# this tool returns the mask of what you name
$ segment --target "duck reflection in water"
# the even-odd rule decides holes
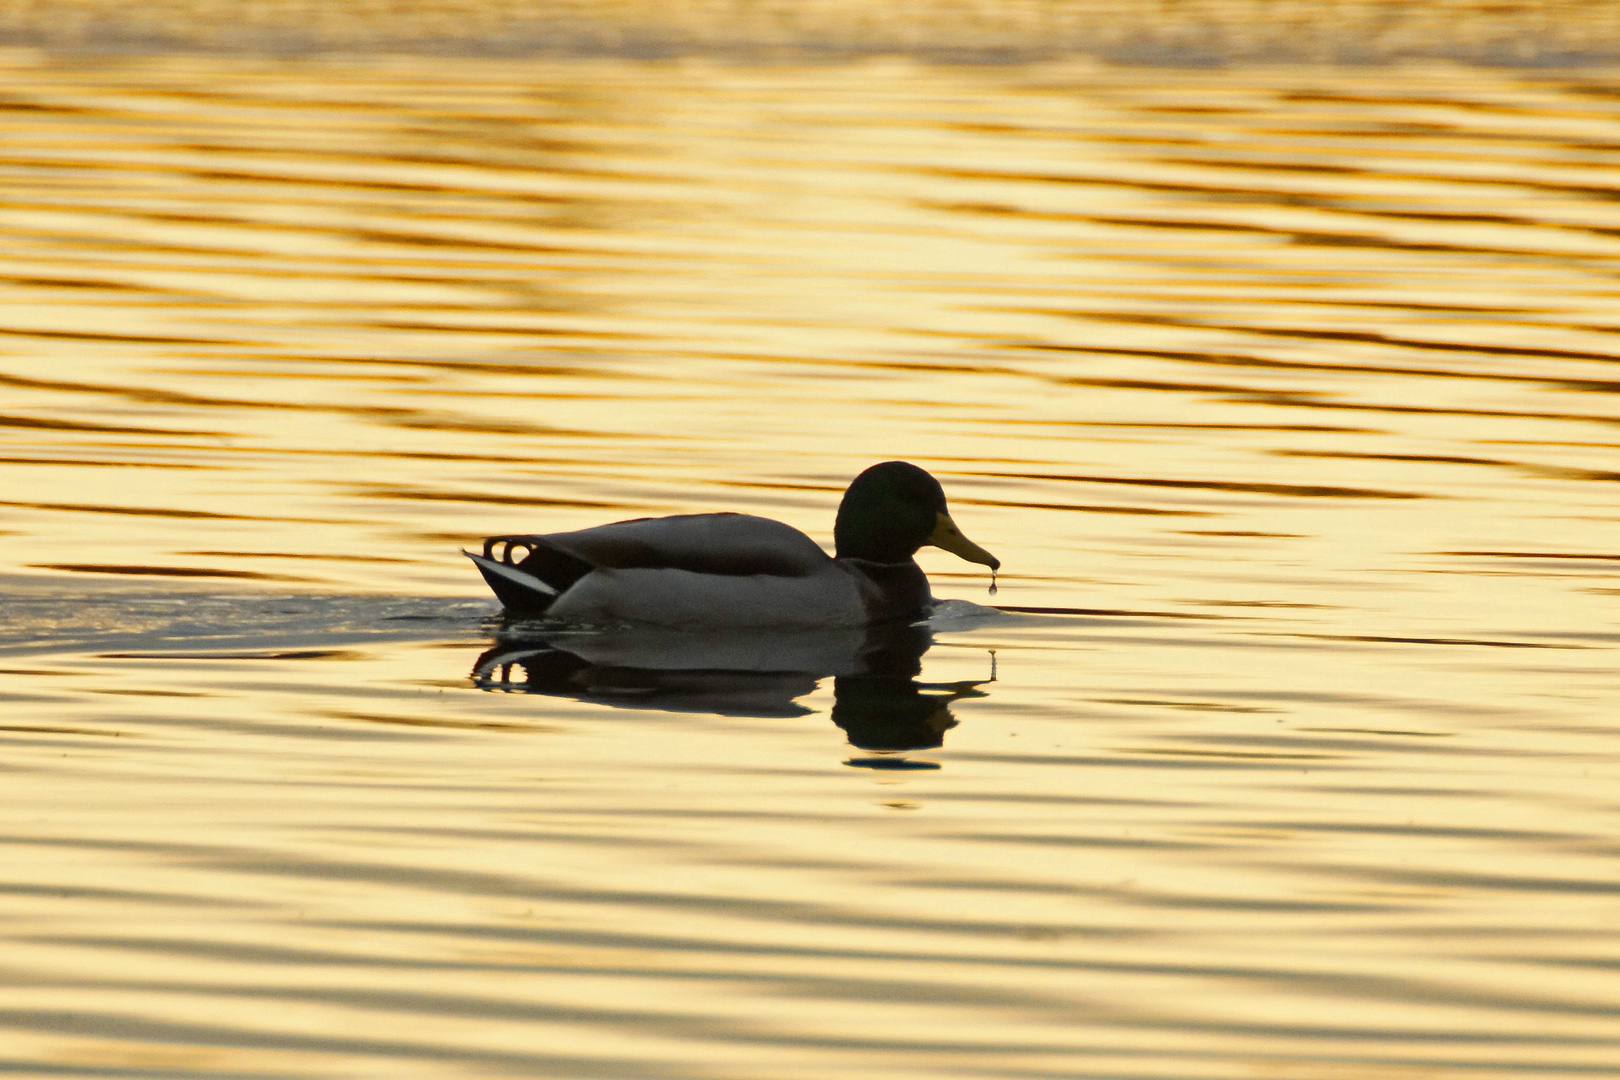
[[[815,690],[826,676],[834,677],[833,721],[857,748],[881,753],[938,748],[956,721],[948,706],[961,698],[987,696],[977,687],[995,679],[993,668],[988,679],[942,683],[920,683],[921,658],[933,644],[933,632],[924,624],[892,624],[850,629],[772,633],[686,633],[658,630],[542,633],[515,624],[498,632],[496,644],[478,658],[471,676],[480,689],[545,694],[619,707],[743,717],[793,717],[813,712],[797,700]]]

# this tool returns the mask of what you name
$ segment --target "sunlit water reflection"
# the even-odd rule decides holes
[[[1447,69],[934,68],[893,60],[808,68],[547,60],[47,59],[8,55],[0,136],[0,686],[5,782],[0,1072],[84,1076],[1030,1077],[1614,1076],[1620,1056],[1620,780],[1615,270],[1620,269],[1620,87],[1610,75]],[[899,456],[940,475],[962,527],[1004,560],[1000,591],[950,555],[922,553],[945,607],[926,628],[744,640],[543,632],[505,625],[458,549],[487,534],[571,529],[626,516],[731,508],[775,516],[827,541],[839,492],[857,470]]]

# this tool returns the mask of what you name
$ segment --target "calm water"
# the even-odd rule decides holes
[[[46,1077],[1008,1078],[1338,1079],[1620,1076],[1620,466],[1620,79],[1612,73],[1442,68],[933,67],[894,59],[804,67],[626,60],[69,58],[0,55],[0,771],[0,1073]],[[732,508],[783,518],[825,542],[847,478],[893,456],[939,474],[963,528],[1005,562],[997,596],[978,567],[924,552],[943,609],[932,625],[889,634],[724,638],[513,634],[458,549],[488,533],[562,530],[640,514]]]

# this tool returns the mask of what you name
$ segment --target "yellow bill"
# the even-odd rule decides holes
[[[956,555],[965,560],[987,566],[994,570],[999,570],[1000,561],[987,551],[964,536],[947,512],[940,511],[937,515],[936,526],[927,543]]]

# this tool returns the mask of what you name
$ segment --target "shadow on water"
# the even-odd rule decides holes
[[[736,634],[697,634],[648,629],[593,632],[545,631],[531,624],[513,623],[498,633],[497,642],[477,659],[471,677],[484,690],[552,695],[616,707],[743,717],[795,717],[813,712],[799,700],[817,689],[824,678],[833,678],[832,719],[855,748],[883,755],[942,747],[945,732],[957,724],[949,705],[960,698],[987,696],[978,687],[995,680],[994,658],[988,679],[935,683],[920,681],[921,659],[935,641],[928,625],[887,625],[843,630]],[[850,765],[875,768],[927,767],[894,757],[851,760]]]

